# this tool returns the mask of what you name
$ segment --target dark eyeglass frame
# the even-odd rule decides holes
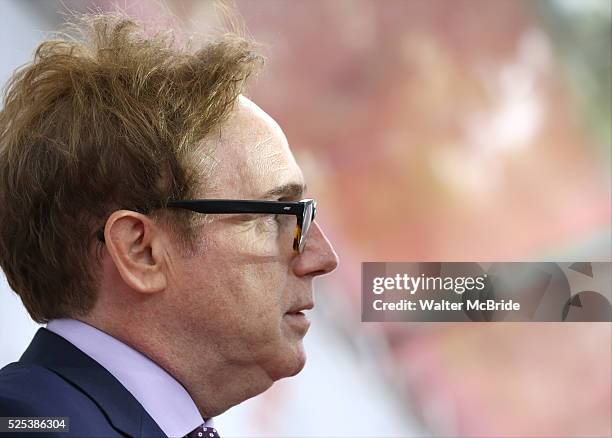
[[[295,215],[297,218],[297,222],[294,236],[293,249],[300,253],[303,251],[308,231],[315,218],[316,212],[316,201],[312,199],[305,199],[293,202],[273,201],[247,200],[209,199],[199,199],[195,200],[177,200],[169,201],[167,207],[187,209],[194,212],[206,214],[268,214]]]
[[[195,199],[193,200],[172,200],[167,203],[165,207],[186,209],[197,213],[208,214],[266,214],[295,215],[297,220],[293,244],[293,249],[299,253],[303,251],[308,231],[315,218],[316,212],[316,201],[312,199],[305,199],[293,202],[252,200],[214,199]],[[97,237],[102,241],[104,241],[103,233]]]

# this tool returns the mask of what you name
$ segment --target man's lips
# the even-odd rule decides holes
[[[305,335],[309,328],[310,322],[307,316],[303,312],[303,311],[311,309],[314,307],[314,303],[308,301],[308,303],[297,305],[293,307],[283,316],[283,320],[291,327],[297,331]]]
[[[292,307],[289,311],[285,312],[288,314],[303,314],[302,312],[305,310],[309,310],[313,308],[315,303],[311,302],[307,302],[305,303],[301,303]]]

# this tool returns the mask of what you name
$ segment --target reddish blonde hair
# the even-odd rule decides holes
[[[37,48],[33,61],[19,69],[8,82],[0,118],[0,264],[13,290],[19,295],[32,318],[40,324],[54,318],[86,315],[95,303],[97,262],[91,257],[95,233],[116,208],[148,209],[172,198],[187,198],[203,183],[192,155],[201,141],[227,117],[247,78],[261,61],[250,43],[237,36],[223,36],[194,51],[174,47],[173,38],[166,34],[146,35],[142,27],[132,19],[116,14],[85,15],[80,21],[83,38],[64,38],[42,42]],[[187,220],[185,216],[175,215],[173,221]]]

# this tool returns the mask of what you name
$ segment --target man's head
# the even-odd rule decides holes
[[[13,289],[20,295],[32,318],[40,322],[68,316],[90,322],[140,349],[174,374],[211,416],[259,392],[279,378],[297,373],[305,363],[301,341],[309,325],[298,312],[313,305],[312,278],[335,269],[337,256],[315,222],[311,227],[301,254],[292,249],[296,217],[280,215],[232,214],[204,215],[166,207],[170,200],[206,198],[299,201],[306,184],[279,126],[255,104],[240,95],[242,84],[260,61],[246,41],[227,36],[194,53],[174,49],[171,39],[146,36],[131,20],[105,15],[88,18],[89,41],[84,43],[62,41],[46,42],[39,47],[35,61],[13,76],[0,117],[0,202],[4,210],[0,216],[0,263]],[[225,385],[221,395],[213,396],[215,385]]]

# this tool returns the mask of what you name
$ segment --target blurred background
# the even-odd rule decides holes
[[[306,176],[311,196],[319,200],[318,220],[335,246],[342,262],[335,273],[318,281],[312,329],[307,337],[308,365],[299,376],[279,382],[269,391],[230,410],[215,421],[225,436],[265,437],[331,436],[612,437],[612,325],[608,323],[458,324],[360,323],[360,262],[369,261],[611,261],[611,5],[609,0],[311,0],[307,1],[253,0],[234,4],[248,33],[263,45],[268,64],[252,85],[248,94],[280,123]],[[29,60],[38,42],[63,23],[67,9],[82,11],[114,9],[107,1],[0,0],[0,83],[4,84],[14,69]],[[162,27],[172,27],[185,34],[214,32],[226,21],[212,2],[183,0],[159,2],[121,0],[120,7],[129,14]],[[36,329],[3,279],[0,285],[0,367],[18,358]]]

